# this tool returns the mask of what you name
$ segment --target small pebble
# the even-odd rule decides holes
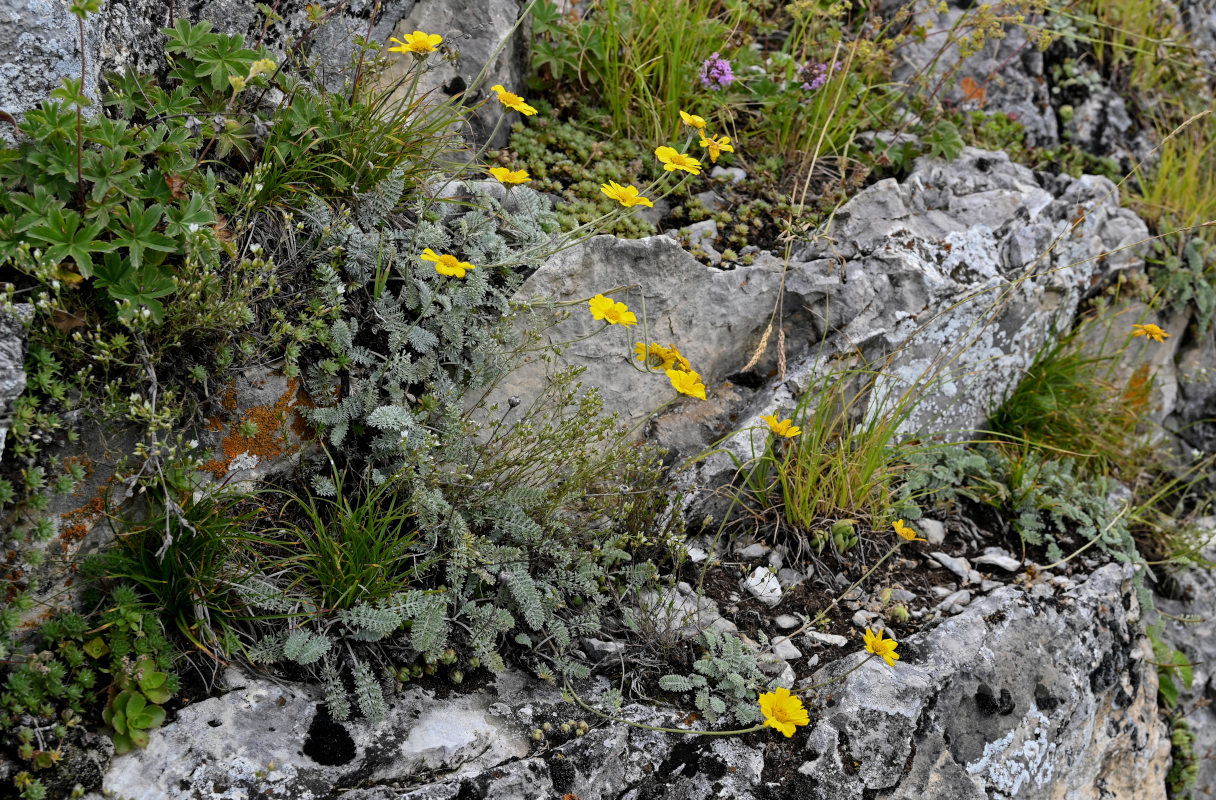
[[[808,579],[805,573],[787,567],[779,570],[777,574],[778,580],[785,590],[791,589]]]
[[[988,593],[1004,585],[1002,582],[986,579],[981,582],[980,589],[983,592]]]
[[[971,591],[964,589],[952,594],[946,598],[939,604],[938,609],[944,614],[956,614],[962,611],[971,600]]]
[[[816,631],[809,631],[805,634],[804,639],[813,645],[816,644],[823,644],[833,646],[844,646],[848,644],[848,639],[844,636]]]
[[[991,548],[983,554],[973,559],[975,565],[993,566],[1008,572],[1016,572],[1020,570],[1022,566],[1020,560],[1004,552],[994,548]]]
[[[982,580],[982,576],[972,568],[966,558],[951,556],[942,552],[933,552],[929,556],[966,583],[972,583],[979,584]]]
[[[935,546],[941,545],[944,541],[945,535],[945,527],[942,523],[932,519],[924,518],[914,523],[917,525],[927,541],[927,544]]]
[[[761,543],[754,543],[736,551],[737,555],[741,558],[748,560],[762,558],[770,551],[769,547]]]
[[[877,615],[872,612],[861,610],[855,613],[852,618],[852,624],[856,627],[863,628],[868,626],[869,624]]]
[[[790,614],[782,614],[775,618],[774,623],[778,629],[785,630],[790,630],[798,627],[802,624],[798,617]]]
[[[717,180],[724,180],[732,184],[741,182],[746,179],[747,173],[743,169],[736,167],[731,167],[715,166],[710,173],[710,177]]]
[[[796,660],[802,657],[801,651],[792,643],[788,637],[781,637],[773,641],[772,648],[773,654],[786,661]]]
[[[781,602],[783,591],[777,578],[767,568],[757,567],[748,578],[741,582],[742,588],[769,607],[775,607]]]
[[[818,654],[814,654],[808,661],[807,664],[809,668],[814,668],[819,664],[820,658]]]

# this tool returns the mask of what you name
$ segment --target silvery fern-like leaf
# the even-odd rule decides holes
[[[331,642],[326,636],[309,632],[301,629],[297,629],[289,634],[283,646],[284,657],[302,665],[308,665],[316,662],[328,652],[331,646]]]
[[[367,423],[375,428],[397,432],[410,430],[417,425],[412,412],[409,408],[400,406],[381,406],[367,416]]]
[[[273,663],[281,660],[285,657],[284,652],[284,645],[288,634],[280,633],[263,637],[248,650],[248,659],[254,663]]]
[[[322,667],[321,676],[326,705],[330,715],[333,719],[341,721],[349,718],[351,709],[348,697],[339,671],[330,660],[326,660]]]
[[[363,661],[357,659],[352,670],[354,680],[355,694],[361,711],[367,719],[374,721],[383,719],[387,710],[382,687],[369,665]]]
[[[691,679],[687,676],[672,674],[662,676],[659,680],[659,687],[666,691],[679,692],[686,692],[693,691],[696,687]]]

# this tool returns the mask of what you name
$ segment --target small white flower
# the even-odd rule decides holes
[[[187,228],[188,232],[193,233],[197,232],[199,229],[199,225],[196,223],[188,223]]]

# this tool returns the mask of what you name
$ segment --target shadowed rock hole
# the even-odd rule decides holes
[[[333,720],[326,707],[320,705],[309,728],[304,744],[303,753],[316,762],[328,766],[336,766],[348,763],[355,757],[356,749],[354,741],[343,725]]]

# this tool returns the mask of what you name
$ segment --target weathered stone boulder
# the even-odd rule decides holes
[[[525,82],[529,75],[529,30],[527,20],[507,39],[525,4],[516,0],[419,0],[412,9],[396,26],[391,35],[399,38],[416,30],[444,35],[444,49],[453,56],[443,60],[433,57],[418,85],[418,91],[437,97],[453,96],[475,87],[475,93],[464,99],[466,105],[490,97],[472,118],[473,138],[483,144],[502,119],[502,124],[490,147],[504,147],[510,135],[510,126],[519,115],[503,107],[488,88],[498,83],[519,95],[526,95]],[[415,59],[409,55],[397,55],[395,65],[387,71],[383,80],[390,82],[404,77]],[[473,87],[484,67],[485,80]]]
[[[188,706],[153,737],[149,749],[115,759],[103,787],[116,795],[146,798],[232,798],[258,795],[321,800],[341,789],[350,800],[526,800],[573,795],[583,800],[692,800],[700,798],[846,800],[873,798],[944,800],[1129,798],[1163,800],[1170,743],[1156,712],[1157,681],[1147,641],[1137,630],[1139,610],[1126,568],[1109,564],[1069,589],[1058,589],[1044,579],[1031,585],[1000,587],[927,632],[900,641],[901,660],[891,669],[876,658],[808,700],[812,723],[789,741],[770,730],[726,738],[673,735],[600,720],[561,699],[549,685],[508,671],[472,693],[437,696],[430,690],[410,687],[393,698],[385,721],[335,723],[318,706],[318,694],[306,687],[285,687],[231,672],[229,693]],[[686,725],[683,711],[634,704],[619,712],[627,719],[653,726]],[[854,653],[819,670],[814,681],[841,674],[866,657],[855,638]],[[589,722],[586,736],[560,735],[556,729],[570,719]],[[552,729],[538,743],[529,732],[549,722]]]
[[[837,349],[860,348],[872,366],[883,371],[877,398],[889,409],[913,386],[920,401],[902,426],[905,430],[964,437],[983,425],[988,415],[1015,386],[1041,346],[1069,327],[1080,299],[1116,271],[1141,266],[1136,244],[1147,237],[1147,227],[1133,212],[1119,207],[1116,187],[1103,177],[1085,176],[1040,182],[1029,169],[1010,162],[1006,155],[967,148],[951,163],[922,158],[905,182],[882,181],[859,194],[838,211],[828,245],[814,244],[800,255],[813,265],[844,261],[838,268],[846,284],[836,295],[836,312],[823,315],[846,342]],[[787,279],[787,287],[797,292],[801,276],[814,271],[808,268]]]
[[[26,331],[19,316],[0,311],[0,457],[3,456],[6,437],[11,424],[16,400],[24,391],[26,384],[26,377],[24,366]],[[28,305],[17,309],[19,315],[23,310],[29,311]]]
[[[442,62],[436,56],[421,89],[461,92],[481,70],[518,18],[522,5],[516,0],[461,0],[458,4],[436,0],[357,0],[332,7],[321,25],[309,21],[306,0],[287,0],[273,5],[278,16],[268,24],[257,3],[234,0],[111,0],[87,20],[85,40],[85,90],[94,98],[100,81],[107,72],[131,68],[145,72],[165,71],[163,30],[175,19],[210,22],[217,31],[244,35],[247,44],[263,43],[277,59],[298,44],[319,68],[319,79],[332,88],[340,88],[351,74],[356,36],[382,42],[419,28],[443,36],[452,61]],[[36,106],[66,77],[81,76],[81,49],[76,19],[68,13],[68,0],[15,0],[0,6],[0,110],[16,115]],[[490,79],[483,88],[498,82],[519,88],[527,74],[528,31],[518,30],[489,68]],[[474,133],[485,136],[502,114],[496,101],[479,111]]]
[[[598,388],[608,411],[620,413],[624,423],[635,424],[677,395],[664,373],[640,371],[632,349],[641,340],[676,346],[715,393],[724,380],[743,366],[758,343],[774,306],[781,279],[781,263],[770,257],[757,260],[754,265],[727,272],[708,267],[695,260],[670,237],[658,236],[635,240],[598,236],[549,258],[523,285],[513,300],[523,303],[536,302],[535,311],[543,322],[556,324],[546,332],[546,344],[580,340],[569,346],[555,366],[535,356],[506,378],[489,400],[506,408],[505,399],[515,394],[524,398],[524,408],[545,384],[548,371],[567,364],[587,368],[583,383]],[[637,314],[638,324],[628,328],[616,324],[587,339],[605,324],[592,319],[585,301],[594,295],[623,289],[610,297],[626,303]],[[682,405],[698,419],[713,416],[691,399]],[[569,307],[547,307],[549,301],[563,302],[584,301]]]
[[[1216,652],[1216,578],[1209,569],[1194,568],[1174,572],[1157,586],[1162,591],[1154,598],[1158,609],[1167,614],[1162,639],[1181,652],[1192,667],[1192,681],[1189,687],[1185,685],[1180,675],[1173,681],[1178,689],[1178,708],[1183,713],[1195,738],[1193,750],[1198,769],[1195,791],[1195,798],[1216,798],[1216,711],[1211,704],[1216,692],[1216,665],[1212,661],[1212,654]],[[1216,518],[1209,517],[1199,521],[1201,529],[1206,529],[1209,536],[1216,535]],[[1206,559],[1216,559],[1216,549],[1210,544],[1201,552]]]
[[[1000,588],[928,632],[901,642],[901,660],[891,669],[877,658],[821,692],[822,704],[807,741],[807,759],[798,772],[810,779],[807,796],[831,800],[860,800],[865,797],[967,800],[1131,798],[1165,800],[1164,777],[1169,765],[1169,737],[1156,709],[1157,679],[1150,645],[1138,628],[1139,610],[1127,568],[1107,564],[1074,589],[1057,596],[1046,586]],[[828,666],[814,676],[817,683],[856,665],[865,655],[857,654]]]
[[[896,63],[894,74],[896,81],[907,81],[924,72],[929,71],[928,86],[935,87],[949,75],[952,79],[948,85],[940,85],[940,99],[965,108],[981,108],[988,112],[1004,112],[1025,125],[1027,145],[1042,146],[1057,143],[1059,136],[1058,127],[1044,75],[1044,57],[1036,44],[1029,41],[1026,32],[1019,26],[1006,24],[1003,38],[988,37],[981,50],[968,58],[962,58],[957,42],[945,43],[945,35],[931,35],[922,41],[910,38],[894,52]],[[953,3],[967,8],[951,7],[942,15],[933,4],[917,3],[915,25],[930,25],[933,34],[953,30],[967,14],[968,21],[976,19],[976,11],[970,3]],[[901,1],[884,4],[893,11],[896,6],[911,5]]]

